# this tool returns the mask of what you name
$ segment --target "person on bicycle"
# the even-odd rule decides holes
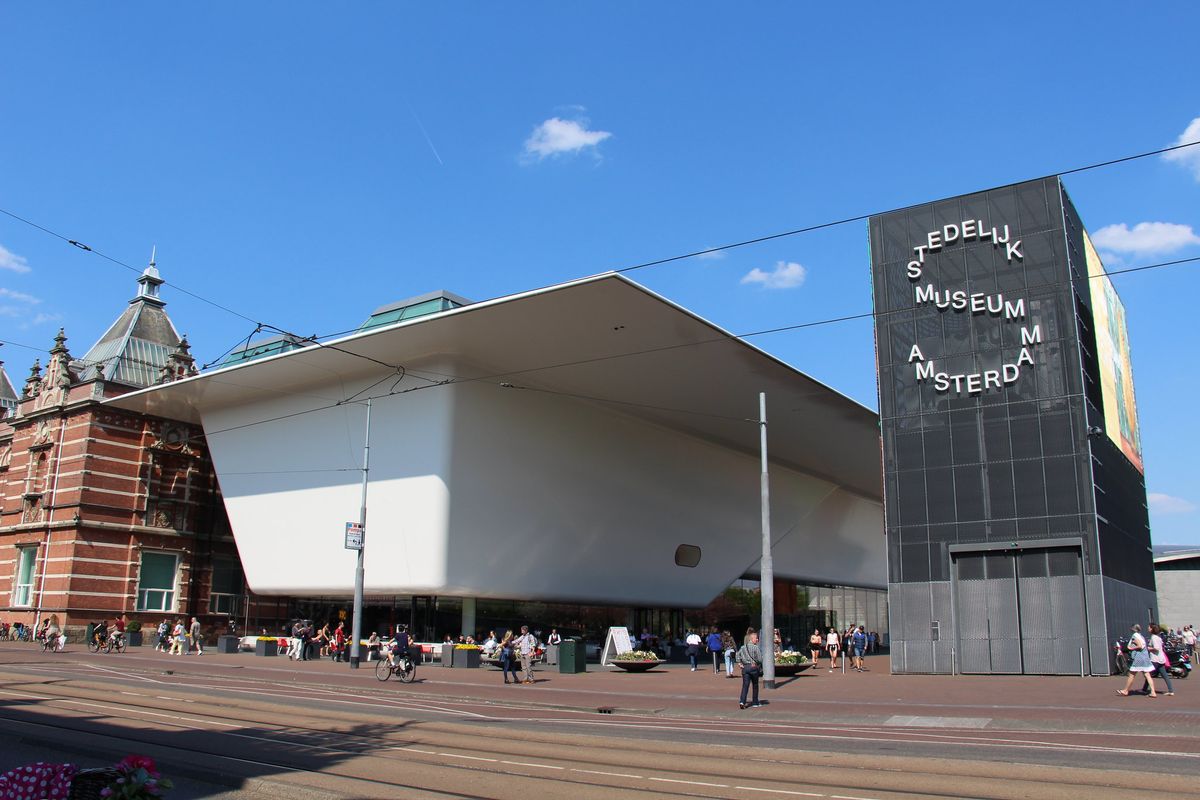
[[[102,648],[108,640],[108,629],[105,621],[101,620],[94,625],[93,632],[93,640],[98,647]]]
[[[109,634],[109,639],[114,646],[119,645],[125,634],[125,623],[124,614],[115,617],[113,627]]]
[[[58,651],[62,649],[65,639],[58,618],[56,614],[52,614],[48,619],[45,628],[45,642],[47,649]]]
[[[389,665],[395,667],[399,665],[401,659],[408,658],[410,639],[407,629],[407,625],[403,624],[397,625],[395,636],[391,643],[389,655]]]

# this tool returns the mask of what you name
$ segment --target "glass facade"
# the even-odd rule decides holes
[[[966,640],[1002,621],[989,611],[976,620],[961,612],[958,594],[973,577],[955,572],[968,554],[1037,552],[1031,563],[1065,548],[1075,554],[1077,574],[1116,578],[1138,589],[1153,589],[1144,488],[1139,472],[1101,432],[1104,418],[1100,367],[1114,361],[1097,357],[1084,229],[1058,178],[1048,178],[941,201],[871,218],[870,231],[884,472],[885,512],[893,622],[916,652],[909,669],[892,661],[896,671],[947,671]],[[1088,605],[1102,614],[1088,622],[1097,643],[1105,639],[1100,585],[1087,587]],[[1130,410],[1120,418],[1136,434],[1136,419]],[[1128,377],[1128,350],[1121,366]]]

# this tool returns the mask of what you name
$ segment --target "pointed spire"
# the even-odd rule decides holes
[[[41,384],[41,370],[40,359],[35,359],[35,364],[31,367],[30,374],[26,380],[23,392],[23,398],[32,398],[37,396],[39,392]]]
[[[161,306],[166,304],[159,297],[159,287],[165,282],[159,275],[156,265],[156,246],[152,246],[152,252],[149,264],[137,281],[139,285],[138,295],[129,302],[134,303],[141,301],[154,303]]]
[[[57,355],[62,355],[69,359],[70,357],[66,345],[67,338],[65,334],[65,328],[60,328],[54,340],[55,346],[49,352],[52,356]]]
[[[166,383],[192,376],[198,374],[195,364],[195,359],[190,354],[190,345],[185,334],[181,339],[176,349],[168,358],[167,362],[162,368],[158,383]]]

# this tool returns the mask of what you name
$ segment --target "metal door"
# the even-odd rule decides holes
[[[955,607],[960,670],[965,673],[998,674],[1019,674],[1021,670],[1020,631],[1015,563],[1011,555],[1000,552],[957,553],[954,557],[955,583]]]

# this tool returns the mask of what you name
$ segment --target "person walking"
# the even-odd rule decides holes
[[[158,625],[156,630],[157,642],[155,649],[156,652],[166,653],[169,647],[170,633],[170,625],[168,619],[163,619]]]
[[[713,670],[714,674],[719,674],[720,670],[718,661],[723,650],[721,634],[715,626],[713,626],[706,638],[706,646],[711,655],[713,664]]]
[[[829,671],[832,672],[836,669],[838,661],[838,655],[840,648],[840,639],[837,630],[833,627],[829,627],[826,639],[826,649],[829,654],[830,660],[830,667]]]
[[[734,669],[737,647],[736,643],[730,631],[726,630],[721,633],[721,645],[724,656],[725,669],[727,678],[735,678]]]
[[[700,636],[693,630],[689,628],[685,640],[689,662],[691,667],[691,671],[696,671],[698,667],[698,657],[702,643]]]
[[[333,636],[333,660],[340,662],[347,661],[346,650],[347,637],[344,622],[339,622]]]
[[[511,683],[518,686],[520,682],[517,671],[513,642],[513,633],[511,629],[505,632],[497,647],[498,657],[500,661],[505,685],[510,683],[509,676],[511,672],[512,678]]]
[[[177,618],[176,622],[172,630],[172,641],[170,653],[176,655],[183,655],[185,645],[187,640],[182,618]]]
[[[850,639],[850,644],[853,661],[853,668],[857,671],[864,672],[863,659],[867,638],[863,626],[858,626],[852,633]]]
[[[1162,636],[1164,630],[1156,623],[1150,623],[1148,630],[1150,636],[1148,647],[1151,662],[1154,667],[1154,671],[1150,677],[1160,677],[1164,680],[1167,689],[1165,696],[1175,696],[1169,670],[1170,663],[1164,647],[1164,642]]]
[[[1117,691],[1117,695],[1128,696],[1133,683],[1138,676],[1143,676],[1150,697],[1157,697],[1151,674],[1155,669],[1150,660],[1146,641],[1140,632],[1142,627],[1138,624],[1134,624],[1131,628],[1131,635],[1128,642],[1127,647],[1131,655],[1131,662],[1125,688]]]
[[[760,707],[759,694],[759,679],[762,674],[762,658],[758,634],[750,628],[746,641],[737,653],[737,661],[742,670],[742,683],[738,707],[743,710],[749,707]],[[747,700],[752,687],[752,702],[748,705]]]
[[[813,633],[809,636],[810,653],[813,663],[814,675],[816,670],[819,669],[819,664],[821,655],[823,639],[819,629],[814,629]]]
[[[524,675],[522,683],[533,684],[533,662],[537,645],[537,638],[529,630],[528,625],[522,625],[521,634],[514,641],[514,645],[519,655]]]
[[[195,649],[198,656],[203,655],[201,625],[196,617],[192,617],[189,631],[189,635],[191,640],[191,644]]]

